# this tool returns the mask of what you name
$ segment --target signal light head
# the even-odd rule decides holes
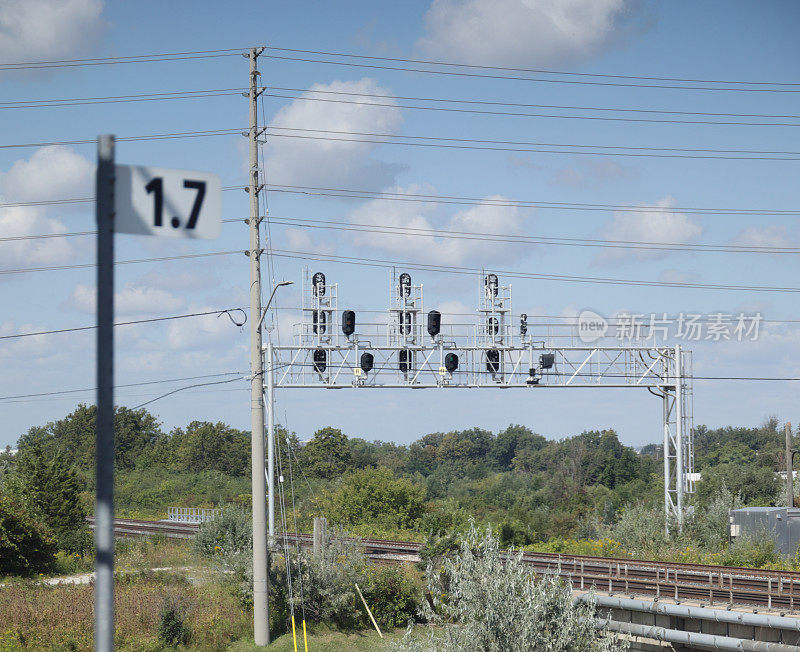
[[[485,285],[487,296],[492,297],[496,297],[498,294],[498,290],[499,284],[497,275],[492,273],[493,274],[488,274],[485,278]]]
[[[326,291],[326,279],[324,273],[320,272],[316,272],[312,278],[312,286],[313,292],[315,296],[324,296]]]
[[[486,351],[486,366],[487,370],[494,375],[499,371],[500,365],[500,351],[497,349],[490,349]]]
[[[459,364],[459,359],[457,354],[451,352],[445,355],[444,362],[444,366],[447,372],[451,373],[455,372],[458,368]]]
[[[404,349],[399,351],[399,368],[402,373],[408,373],[411,367],[413,360],[413,353],[408,350]]]
[[[406,273],[402,273],[399,277],[399,282],[400,294],[402,297],[406,297],[410,296],[411,290],[411,278],[410,274]]]
[[[440,333],[441,327],[441,315],[439,311],[433,310],[428,313],[427,320],[427,330],[430,336],[434,337]]]
[[[321,374],[325,372],[327,364],[327,358],[326,351],[322,349],[316,349],[313,353],[313,366],[316,371]]]
[[[364,373],[369,373],[373,369],[374,363],[374,355],[368,352],[363,352],[360,358],[360,367]]]
[[[499,333],[499,320],[495,317],[488,317],[488,333],[496,335]]]
[[[320,310],[321,311],[313,311],[313,332],[316,334],[324,334],[326,331],[326,324],[327,318],[325,312]]]
[[[407,335],[411,333],[412,313],[408,312],[402,312],[400,315],[400,330],[401,334]]]
[[[345,310],[342,314],[342,330],[345,336],[349,337],[355,332],[356,316],[354,311],[350,310]]]
[[[522,336],[526,335],[528,326],[527,321],[527,314],[523,313],[520,316],[520,335]]]
[[[549,369],[554,366],[555,358],[555,354],[540,354],[540,365],[541,369]]]

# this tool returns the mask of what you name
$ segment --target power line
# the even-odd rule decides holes
[[[238,135],[247,130],[239,129],[220,129],[218,130],[192,131],[142,135],[136,136],[117,136],[115,140],[128,142],[137,141],[164,140],[172,139],[210,137],[228,135]],[[0,144],[0,149],[40,147],[58,145],[93,145],[97,143],[96,138],[90,139],[80,139],[65,141],[51,141],[24,143],[6,144]]]
[[[520,234],[463,231],[407,227],[328,220],[289,218],[270,216],[270,223],[305,228],[318,228],[389,235],[405,235],[415,237],[426,237],[522,244],[611,248],[651,250],[765,254],[800,254],[800,248],[734,245],[718,245],[597,239],[569,238],[546,236],[531,236]]]
[[[800,215],[800,210],[754,209],[671,206],[640,206],[625,204],[604,204],[523,200],[486,198],[445,195],[435,195],[412,193],[395,193],[387,191],[377,191],[309,186],[268,184],[266,186],[270,192],[280,192],[293,194],[314,195],[348,198],[395,201],[409,201],[419,203],[431,203],[500,206],[543,209],[595,211],[634,212],[656,213],[661,212],[677,212],[710,215],[741,215],[796,216]]]
[[[242,53],[245,49],[237,48],[233,49],[206,50],[168,53],[94,58],[61,60],[4,63],[0,65],[0,71],[9,70],[22,70],[109,65],[186,60],[213,58],[231,56],[236,56]]]
[[[266,183],[266,188],[271,192],[329,197],[412,202],[469,205],[483,205],[556,210],[633,212],[657,213],[662,212],[670,213],[677,212],[708,215],[798,216],[799,210],[716,207],[654,206],[639,206],[627,204],[602,204],[529,200],[504,199],[410,193],[396,193],[384,191],[275,184]],[[0,203],[0,208],[55,205],[94,202],[93,197],[9,203]],[[223,191],[242,190],[244,186],[229,186],[221,188]],[[95,230],[80,233],[95,234]],[[0,239],[15,239],[12,237]]]
[[[243,376],[243,372],[222,372],[224,373],[209,374],[194,376],[151,381],[115,385],[114,388],[123,388],[136,387],[200,379],[234,375]],[[0,401],[35,397],[54,396],[73,393],[79,393],[91,391],[96,391],[96,387],[79,389],[63,390],[0,397]]]
[[[216,314],[220,316],[227,313],[235,325],[240,326],[246,322],[247,314],[243,309],[237,308],[220,309],[216,310],[177,315],[120,322],[115,322],[113,326],[124,326],[137,324],[158,322]],[[0,336],[0,340],[12,339],[44,335],[84,331],[96,329],[96,325],[88,326],[23,333]],[[236,311],[241,311],[243,315],[243,320],[241,323],[234,321],[230,313]]]
[[[447,70],[441,70],[402,66],[379,65],[348,61],[337,61],[304,57],[296,57],[264,53],[262,56],[272,59],[298,62],[393,71],[412,72],[445,76],[521,81],[543,83],[630,88],[674,89],[683,90],[706,91],[798,93],[800,89],[790,88],[748,88],[726,87],[684,86],[679,85],[628,83],[565,79],[538,78],[521,76]]]
[[[470,64],[440,61],[362,55],[350,53],[284,48],[273,46],[266,46],[267,50],[290,52],[319,55],[386,61],[444,66],[461,68],[495,70],[582,77],[626,79],[631,80],[660,81],[668,81],[688,83],[701,83],[759,85],[800,86],[800,83],[787,82],[724,80],[664,77],[626,75],[603,73],[583,73],[568,71],[508,67]]]
[[[193,388],[202,387],[213,385],[225,384],[242,380],[245,380],[244,376],[237,378],[231,378],[231,379],[194,384],[179,388],[171,391],[149,400],[130,409],[135,410],[141,408],[154,402],[161,399],[179,392]]]
[[[211,252],[194,254],[127,260],[120,260],[114,261],[114,265],[147,263],[210,257],[221,256],[242,253],[242,251],[237,250],[233,251]],[[47,266],[4,270],[0,270],[0,275],[5,275],[25,273],[68,270],[92,268],[97,267],[95,263],[80,264],[53,266]]]
[[[339,90],[303,89],[274,86],[270,85],[264,89],[294,92],[304,94],[311,93],[329,95],[380,98],[386,99],[437,102],[455,104],[474,104],[490,106],[506,106],[524,108],[539,108],[573,110],[587,110],[613,112],[697,116],[772,119],[800,119],[800,114],[760,114],[684,111],[675,110],[588,106],[574,105],[556,105],[460,99],[393,95],[343,91]],[[261,95],[272,96],[265,92]]]
[[[603,116],[550,114],[480,109],[414,105],[388,102],[360,101],[318,97],[310,97],[306,95],[290,95],[275,93],[263,93],[267,97],[307,101],[312,101],[364,106],[378,106],[396,108],[472,114],[542,118],[584,120],[641,123],[702,125],[747,126],[798,127],[800,123],[772,122],[724,121],[714,120],[690,120],[622,117]],[[432,98],[426,101],[441,102],[459,102],[459,100],[444,100]],[[365,97],[384,97],[391,98],[392,96],[365,95]],[[481,102],[460,101],[466,103],[485,104]],[[332,93],[336,91],[326,91]]]
[[[622,285],[652,287],[664,287],[694,289],[744,291],[756,291],[786,293],[800,293],[800,287],[755,286],[659,281],[577,276],[494,270],[498,273],[510,278],[520,278],[564,282],[574,282],[594,284]],[[482,269],[448,265],[442,265],[378,259],[338,256],[309,252],[275,249],[273,255],[286,258],[301,259],[365,266],[387,268],[404,267],[426,271],[470,275],[479,275],[483,273]]]
[[[273,224],[306,228],[324,229],[392,235],[405,235],[415,237],[430,237],[465,240],[474,240],[518,244],[595,247],[608,248],[723,253],[776,254],[800,254],[800,247],[779,247],[764,245],[741,245],[701,244],[647,241],[631,241],[608,239],[571,238],[552,236],[532,236],[516,233],[477,232],[442,229],[423,228],[363,223],[348,221],[285,217],[270,215],[263,221]],[[95,231],[49,234],[34,234],[4,238],[0,238],[0,242],[7,241],[32,240],[46,238],[69,237],[95,235]],[[223,223],[240,223],[243,219],[230,218],[222,220]]]
[[[41,100],[31,100],[12,102],[0,102],[0,109],[21,109],[107,104],[187,99],[228,96],[238,95],[242,89],[221,89],[205,91],[189,91],[100,97]]]
[[[670,158],[744,160],[800,160],[800,159],[776,155],[787,155],[800,156],[799,151],[731,150],[700,148],[683,148],[605,145],[564,144],[524,141],[511,141],[430,136],[384,134],[378,133],[269,126],[269,136],[331,141],[360,142],[408,146],[451,148],[487,151],[515,151],[562,154],[608,156],[624,156]],[[532,149],[529,147],[572,148],[568,150],[542,149]],[[510,145],[527,147],[495,147],[490,145]],[[349,138],[341,136],[362,136],[370,138]],[[747,156],[732,156],[728,154],[746,154]],[[293,133],[276,133],[276,131],[288,131]],[[596,151],[598,150],[623,150],[621,151]],[[579,151],[586,148],[593,151]],[[748,156],[756,153],[762,156]],[[324,137],[316,134],[329,134]],[[688,154],[692,152],[704,154]]]

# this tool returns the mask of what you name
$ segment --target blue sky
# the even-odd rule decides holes
[[[11,0],[0,4],[0,60],[5,63],[268,46],[376,56],[609,75],[798,83],[797,3],[663,3],[616,0],[454,0],[394,3],[150,2]],[[797,161],[656,158],[430,148],[270,137],[263,152],[268,183],[483,198],[638,206],[637,213],[406,203],[268,193],[271,216],[543,237],[800,248],[798,216],[691,214],[682,206],[797,211]],[[638,147],[798,151],[800,127],[642,123],[442,112],[402,108],[417,98],[710,113],[798,115],[797,93],[625,87],[448,76],[293,61],[265,56],[259,62],[263,83],[274,94],[297,96],[308,90],[388,96],[357,105],[265,96],[264,115],[267,124],[324,130],[454,138]],[[660,439],[660,403],[644,391],[493,392],[342,392],[279,390],[278,417],[304,438],[320,426],[335,425],[351,436],[408,442],[428,432],[477,425],[496,430],[514,421],[555,439],[591,428],[616,428],[624,442],[637,446]],[[271,224],[272,247],[305,252],[565,275],[710,284],[797,287],[798,254],[623,249],[467,241],[318,229]],[[697,375],[796,377],[800,338],[797,293],[652,287],[513,279],[514,311],[569,318],[588,308],[608,317],[625,310],[640,313],[761,313],[766,319],[757,342],[688,342]],[[121,136],[245,127],[246,98],[234,94],[207,98],[0,110],[3,144],[88,140],[103,132]],[[247,84],[247,61],[238,55],[180,61],[1,72],[0,102],[241,88]],[[127,384],[228,372],[247,372],[249,332],[215,316],[117,329],[117,384]],[[247,305],[248,259],[238,254],[189,260],[122,265],[117,268],[118,320],[148,318]],[[0,275],[0,336],[93,324],[94,271],[78,269]],[[0,339],[0,398],[93,387],[94,341],[92,332]],[[92,196],[94,145],[0,148],[0,204]],[[698,381],[695,386],[695,422],[711,425],[758,424],[771,415],[791,421],[797,382]],[[246,141],[238,136],[118,143],[117,162],[214,171],[228,187],[245,183]],[[249,429],[248,384],[241,382],[180,392],[149,405],[168,429],[202,418]],[[0,238],[92,230],[92,204],[0,207]],[[93,262],[93,237],[0,241],[0,270]],[[94,395],[89,392],[0,400],[0,445],[12,444],[28,428],[61,417]],[[117,236],[117,260],[245,249],[246,225],[231,222],[216,242]],[[333,263],[315,266],[339,284],[340,308],[385,309],[388,270]],[[473,312],[477,280],[471,276],[414,272],[425,285],[425,306],[447,313]],[[280,291],[274,338],[287,342],[304,260],[274,257],[273,277],[297,283]],[[188,383],[184,381],[117,390],[118,403],[133,406]],[[224,192],[224,217],[246,216],[245,192]],[[505,108],[521,112],[619,116],[621,112]],[[678,116],[682,120],[773,121],[800,124],[800,120]],[[548,76],[552,79],[611,81],[607,78]]]

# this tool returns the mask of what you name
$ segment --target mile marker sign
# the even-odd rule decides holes
[[[213,173],[116,164],[114,232],[188,238],[214,239],[220,236],[222,205],[220,178]]]

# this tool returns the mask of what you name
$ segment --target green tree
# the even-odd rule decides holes
[[[13,478],[8,484],[12,487],[16,487],[16,493],[20,500],[29,504],[53,533],[59,548],[66,551],[83,553],[88,546],[88,531],[86,521],[86,511],[80,497],[82,484],[75,470],[61,457],[53,457],[38,446],[19,454],[14,467]]]
[[[532,453],[541,449],[546,445],[547,441],[544,437],[533,432],[528,427],[512,424],[498,434],[496,438],[492,441],[489,453],[489,459],[496,470],[511,470],[514,457],[524,449]]]
[[[170,436],[172,440],[176,466],[179,470],[193,472],[218,471],[235,476],[242,476],[248,472],[250,457],[250,438],[249,433],[232,428],[221,422],[215,424],[207,421],[193,421],[187,427],[185,431],[179,428],[173,430]]]
[[[315,432],[313,439],[302,448],[299,457],[305,470],[318,477],[330,479],[341,475],[346,469],[350,461],[350,452],[348,448],[348,438],[340,430],[330,427],[325,427]]]
[[[387,528],[414,529],[425,511],[425,488],[407,478],[396,478],[390,469],[383,467],[378,467],[354,471],[343,478],[341,484],[328,498],[326,512],[331,520],[344,526],[352,526],[362,524],[377,524]]]
[[[39,521],[33,511],[21,501],[0,490],[0,574],[27,575],[44,571],[51,567],[55,559],[56,544],[53,535],[45,525]]]

